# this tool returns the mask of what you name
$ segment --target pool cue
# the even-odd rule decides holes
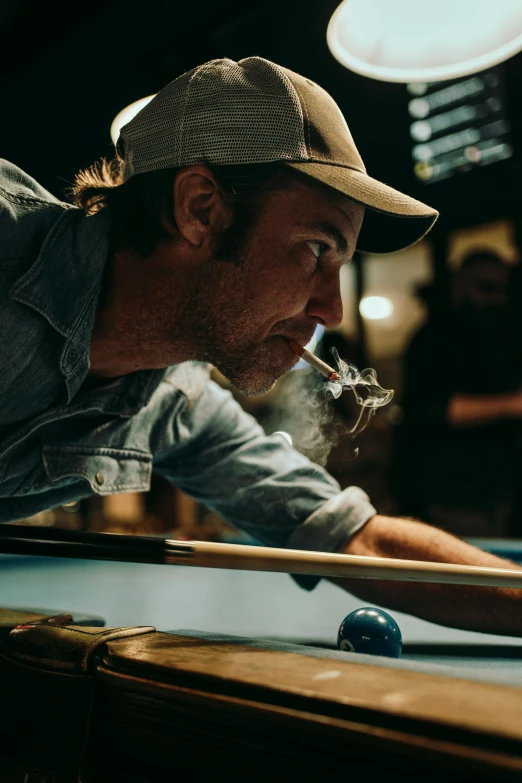
[[[208,542],[172,540],[149,536],[133,536],[7,524],[0,524],[0,553],[96,560],[105,560],[252,571],[278,572],[320,576],[454,584],[522,588],[522,570],[485,567],[339,554],[268,547]]]

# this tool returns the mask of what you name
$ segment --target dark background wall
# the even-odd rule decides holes
[[[384,84],[352,74],[334,60],[326,45],[326,25],[339,0],[203,0],[192,1],[133,0],[129,2],[92,0],[89,4],[72,4],[59,0],[9,0],[0,6],[0,34],[2,42],[0,57],[0,154],[23,168],[60,197],[78,169],[113,151],[108,129],[113,118],[128,103],[152,93],[189,68],[214,57],[264,56],[320,82],[335,98],[344,112],[370,173],[442,210],[438,232],[503,216],[517,217],[522,201],[520,182],[522,167],[518,140],[522,134],[521,108],[522,58],[518,56],[505,65],[508,109],[515,143],[515,158],[429,186],[417,181],[412,173],[407,108],[408,95],[403,85]]]

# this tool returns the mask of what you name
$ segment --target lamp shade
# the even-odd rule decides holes
[[[151,95],[140,99],[127,106],[118,113],[112,122],[110,131],[113,144],[116,145],[118,140],[121,128],[133,119],[156,95]]]
[[[334,12],[328,27],[327,36],[328,47],[336,59],[350,70],[371,78],[392,82],[431,82],[453,79],[483,70],[508,59],[522,49],[522,0],[423,0],[345,0]]]

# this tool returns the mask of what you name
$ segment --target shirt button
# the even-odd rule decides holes
[[[101,472],[97,472],[95,476],[95,479],[98,485],[100,485],[100,486],[104,484],[105,480],[104,474]]]
[[[76,357],[76,351],[73,349],[69,351],[68,355],[68,359],[71,361],[75,359]]]

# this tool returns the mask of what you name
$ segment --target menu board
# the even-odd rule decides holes
[[[409,130],[412,143],[411,151],[414,175],[423,183],[430,184],[457,176],[476,168],[485,167],[513,156],[512,131],[507,114],[505,80],[503,66],[499,66],[480,73],[449,82],[407,84],[408,96]]]

